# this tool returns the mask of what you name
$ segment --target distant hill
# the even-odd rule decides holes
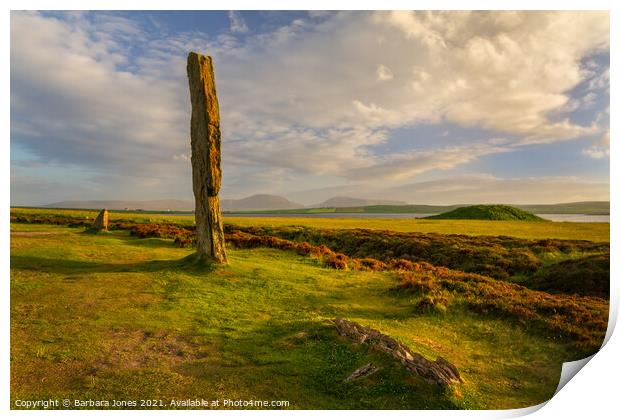
[[[332,213],[409,213],[428,214],[441,213],[468,206],[467,204],[447,205],[434,205],[408,204],[399,201],[364,199],[345,197],[334,197],[310,208],[281,196],[262,194],[258,194],[240,199],[225,199],[221,200],[222,211],[227,211],[273,213]],[[58,208],[97,209],[105,208],[115,210],[174,211],[194,211],[194,201],[164,199],[146,201],[126,200],[64,201],[45,205],[41,207]],[[593,201],[591,202],[581,202],[548,204],[509,205],[513,207],[535,214],[579,214],[608,215],[610,211],[610,201]]]
[[[311,207],[324,208],[328,208],[333,207],[337,208],[342,207],[360,207],[364,206],[385,205],[407,205],[407,203],[402,201],[394,200],[365,199],[339,196],[337,197],[333,197],[319,204],[313,206]]]
[[[513,206],[529,212],[539,214],[575,214],[610,215],[610,201],[589,201],[587,202],[577,202],[543,205],[515,205]]]
[[[303,214],[326,213],[389,213],[429,214],[444,213],[458,208],[471,206],[468,204],[444,205],[425,205],[421,204],[391,205],[387,204],[377,205],[353,206],[324,206],[329,200],[321,204],[306,208],[298,207],[291,209],[277,209],[260,211],[260,213],[267,214]],[[508,205],[511,207],[517,208],[531,213],[540,214],[581,214],[604,215],[609,214],[609,201],[599,201],[597,202],[582,202],[538,205]]]
[[[225,199],[221,200],[221,206],[223,211],[253,211],[278,210],[297,209],[305,207],[301,204],[292,202],[285,198],[280,196],[264,194],[251,195],[253,196],[240,199]]]
[[[374,205],[355,208],[336,208],[334,212],[351,212],[374,213],[410,213],[429,214],[440,213],[455,209],[467,205],[454,205],[450,206],[430,205],[423,205],[410,204],[406,205]]]
[[[475,206],[462,207],[437,215],[425,217],[428,219],[456,219],[479,220],[502,220],[507,221],[512,220],[535,221],[545,220],[535,215],[515,207],[503,205],[473,205]]]
[[[91,209],[128,210],[161,211],[194,211],[194,202],[179,200],[165,199],[163,200],[149,200],[145,201],[133,200],[103,200],[81,201],[64,201],[44,205],[41,207],[54,208]],[[222,211],[264,211],[282,209],[304,208],[302,204],[292,202],[285,198],[280,196],[263,194],[258,194],[252,196],[240,199],[225,199],[221,200]]]
[[[161,200],[150,200],[146,201],[128,200],[104,200],[82,201],[63,201],[45,205],[41,207],[54,208],[89,209],[101,209],[105,208],[109,210],[134,210],[157,211],[190,211],[194,210],[194,205],[193,201],[188,201],[167,199]]]

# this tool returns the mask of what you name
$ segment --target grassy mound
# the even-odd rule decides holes
[[[543,219],[533,214],[514,207],[503,205],[474,205],[460,208],[437,215],[426,217],[428,219],[460,219],[483,220],[501,220],[512,221],[516,220],[527,221],[542,221]]]

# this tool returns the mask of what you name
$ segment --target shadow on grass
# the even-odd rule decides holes
[[[178,248],[172,239],[156,238],[153,237],[149,238],[140,238],[136,236],[132,236],[129,232],[118,230],[102,231],[98,231],[91,229],[87,229],[82,232],[77,233],[80,235],[113,236],[124,241],[127,245],[139,247],[152,248],[157,248],[161,247],[168,248]]]
[[[138,238],[129,236],[121,238],[129,245],[132,246],[148,248],[179,248],[175,244],[173,240],[169,239],[155,238]]]
[[[41,271],[51,273],[67,274],[90,273],[140,272],[155,272],[169,270],[180,270],[192,274],[203,274],[211,272],[221,266],[204,259],[196,259],[195,253],[181,259],[169,260],[153,260],[136,263],[103,263],[88,261],[48,258],[33,256],[11,256],[11,268],[24,270]]]
[[[230,376],[235,370],[244,374],[235,376],[235,388],[250,389],[262,399],[282,399],[291,401],[291,408],[308,409],[459,409],[453,390],[440,388],[405,370],[399,362],[390,356],[373,350],[364,345],[355,345],[338,335],[335,328],[329,322],[295,320],[286,322],[271,320],[243,325],[235,325],[229,336],[224,332],[219,349],[221,360],[218,366],[198,359],[174,368],[180,374],[217,382]],[[344,381],[352,372],[371,362],[380,369],[370,376],[349,382]]]

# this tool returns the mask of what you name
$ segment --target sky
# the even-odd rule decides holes
[[[240,198],[258,193],[277,194],[307,205],[335,196],[400,200],[420,204],[491,203],[551,203],[609,199],[609,17],[607,12],[408,12],[145,11],[49,12],[11,12],[11,205],[37,205],[66,200],[192,199],[189,131],[190,109],[186,64],[189,50],[213,56],[221,117],[223,180],[221,198]]]

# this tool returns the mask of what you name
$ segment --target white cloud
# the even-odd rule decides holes
[[[447,147],[421,151],[412,151],[405,153],[387,155],[377,162],[375,161],[372,165],[349,170],[346,174],[346,178],[363,181],[380,180],[400,180],[410,178],[434,169],[450,169],[462,164],[467,163],[481,156],[509,151],[510,149],[500,145],[501,141],[492,140],[487,142],[472,143],[467,145]]]
[[[258,174],[278,174],[291,183],[281,185],[282,190],[309,177],[338,177],[342,180],[371,176],[376,180],[404,180],[431,170],[452,168],[480,157],[533,143],[553,142],[604,132],[605,124],[580,125],[567,119],[572,89],[587,80],[596,95],[605,95],[606,69],[582,65],[583,59],[608,48],[609,20],[606,12],[344,12],[299,19],[270,32],[237,37],[233,34],[250,32],[239,13],[230,12],[230,33],[207,37],[200,33],[184,33],[161,39],[157,33],[145,33],[135,21],[103,13],[66,15],[62,20],[33,13],[11,13],[11,81],[12,141],[44,160],[88,166],[94,170],[134,177],[137,183],[155,179],[163,183],[189,184],[189,105],[185,67],[186,52],[193,49],[213,55],[223,127],[224,188],[243,179],[251,184]],[[455,138],[452,145],[418,151],[413,138],[409,149],[392,154],[380,152],[392,129],[442,121],[499,132],[507,139],[467,142]]]
[[[602,159],[610,157],[610,141],[609,106],[603,111],[598,113],[593,124],[595,126],[600,127],[603,131],[602,135],[595,139],[591,146],[582,150],[583,154],[594,159]]]
[[[191,160],[191,156],[186,154],[182,154],[178,155],[174,155],[173,158],[175,160],[179,160],[187,162],[190,162]]]
[[[392,72],[388,67],[381,64],[377,67],[377,71],[376,72],[378,80],[383,81],[391,80],[395,77],[394,76]]]
[[[588,156],[594,159],[602,159],[610,156],[610,131],[608,127],[605,132],[598,141],[588,148],[587,148],[582,151],[584,155]]]
[[[446,179],[410,185],[393,189],[392,193],[398,192],[410,202],[419,202],[443,204],[476,203],[536,204],[534,203],[549,204],[565,202],[609,200],[609,184],[602,182],[593,182],[571,177],[498,178],[494,177],[464,177],[456,179]]]
[[[599,73],[595,73],[594,77],[591,78],[588,82],[588,88],[591,90],[609,90],[610,73],[610,69],[606,67],[606,69]]]
[[[481,154],[498,153],[494,147],[476,148],[456,142],[453,154],[439,149],[421,154],[413,151],[415,144],[412,139],[411,152],[393,156],[369,153],[367,146],[374,143],[361,136],[358,141],[340,141],[344,137],[332,134],[354,127],[383,131],[386,142],[389,129],[427,122],[447,121],[506,133],[516,139],[500,150],[536,143],[550,143],[599,133],[599,125],[579,125],[553,111],[562,110],[570,100],[569,92],[591,74],[581,71],[580,64],[583,58],[608,47],[607,17],[605,13],[465,13],[443,12],[437,13],[379,12],[373,14],[347,13],[334,15],[331,19],[311,28],[292,25],[279,30],[287,37],[264,37],[250,40],[233,62],[226,60],[232,52],[223,52],[221,62],[230,78],[222,83],[231,112],[225,115],[230,128],[227,133],[242,143],[246,137],[255,138],[257,130],[270,139],[269,148],[276,149],[283,165],[309,170],[308,162],[321,161],[321,171],[348,176],[370,173],[390,179],[400,179],[434,169],[446,168],[470,161]],[[309,136],[297,142],[282,134],[282,128],[297,137],[298,128],[288,129],[302,125],[304,133],[331,130],[331,137]],[[252,156],[246,153],[248,163],[261,161],[262,152]],[[385,85],[385,79],[396,73],[404,76]],[[328,144],[340,153],[323,152]],[[232,144],[227,153],[240,156]],[[369,77],[369,70],[375,73],[375,79]],[[342,155],[350,157],[343,162]]]
[[[245,21],[242,17],[239,12],[233,11],[229,11],[228,15],[230,22],[230,31],[234,33],[246,33],[249,29]]]
[[[609,184],[605,182],[595,182],[573,177],[545,177],[501,178],[488,174],[473,174],[454,178],[446,178],[391,187],[369,183],[358,183],[327,188],[293,192],[286,194],[289,199],[308,205],[320,202],[335,196],[348,196],[364,198],[399,200],[415,204],[432,204],[443,205],[479,203],[530,204],[551,204],[563,202],[592,201],[609,201]]]
[[[317,19],[318,18],[324,18],[328,16],[333,12],[329,11],[315,10],[310,10],[309,12],[308,10],[308,16],[311,18]]]
[[[228,156],[233,156],[231,164],[242,166],[246,165],[250,162],[257,162],[268,167],[280,167],[298,171],[306,174],[325,175],[339,175],[344,176],[347,170],[353,168],[360,168],[374,163],[374,157],[365,150],[366,146],[378,145],[385,141],[385,131],[360,128],[317,130],[309,129],[291,129],[285,128],[281,131],[268,130],[264,132],[256,131],[254,138],[230,143],[225,146],[224,153]]]
[[[583,153],[588,156],[595,159],[602,159],[606,157],[609,157],[609,149],[604,148],[597,146],[591,146],[591,147],[583,150]]]
[[[550,120],[548,114],[569,102],[569,91],[580,83],[585,76],[580,67],[580,59],[608,46],[608,21],[605,13],[488,13],[464,13],[450,12],[422,14],[403,12],[373,14],[341,14],[298,37],[290,36],[285,44],[279,44],[275,55],[268,40],[247,50],[234,68],[243,69],[252,68],[252,86],[242,85],[246,101],[234,101],[254,108],[259,107],[273,117],[312,127],[323,127],[337,125],[384,127],[395,127],[443,117],[450,121],[513,134],[526,138],[528,142],[562,140],[593,133],[594,129],[563,120]],[[389,78],[387,71],[377,70],[376,59],[391,73],[403,74],[402,80],[388,85],[376,82]],[[368,112],[360,112],[361,105],[368,111],[382,111],[381,118],[367,119]],[[371,80],[364,71],[373,68],[378,80]],[[263,94],[263,86],[269,86],[269,95]]]
[[[610,129],[608,128],[601,138],[601,144],[609,148],[610,144]]]
[[[184,151],[188,129],[187,105],[184,92],[179,92],[176,78],[163,77],[145,66],[145,72],[132,73],[118,69],[133,58],[128,55],[119,56],[118,41],[110,35],[99,39],[99,26],[86,28],[84,21],[64,22],[34,14],[13,13],[11,29],[11,104],[15,126],[12,136],[20,140],[19,144],[37,155],[56,161],[72,164],[77,163],[129,173],[146,168],[154,164],[165,165],[165,160],[159,154],[170,156]],[[103,27],[110,28],[111,23],[106,21]],[[121,26],[121,22],[114,20],[114,26]]]

